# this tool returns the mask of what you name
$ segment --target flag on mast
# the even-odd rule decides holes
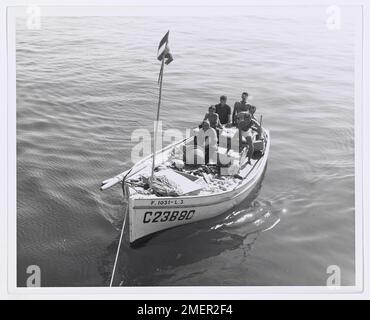
[[[160,62],[161,61],[166,58],[165,63],[167,65],[173,61],[173,58],[171,52],[170,54],[170,49],[168,45],[169,35],[169,30],[161,40],[158,47],[157,58]]]
[[[168,31],[161,40],[158,47],[157,55],[157,59],[162,62],[160,72],[158,78],[158,84],[161,82],[163,74],[164,64],[168,65],[168,64],[172,62],[173,60],[172,54],[170,53],[170,49],[168,45],[169,39],[169,31]]]

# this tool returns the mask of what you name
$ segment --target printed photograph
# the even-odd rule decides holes
[[[231,14],[226,10],[210,14],[205,7],[193,14],[169,14],[151,15],[53,16],[43,15],[43,7],[29,7],[28,16],[16,18],[17,259],[17,287],[24,287],[267,286],[356,286],[355,231],[355,87],[355,71],[358,6],[289,6],[283,7],[243,7]]]

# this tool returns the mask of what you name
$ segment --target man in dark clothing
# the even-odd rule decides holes
[[[216,112],[219,116],[220,123],[223,125],[231,123],[230,122],[231,109],[230,106],[226,104],[227,98],[227,97],[223,95],[223,96],[220,97],[220,103],[215,106],[216,108]]]

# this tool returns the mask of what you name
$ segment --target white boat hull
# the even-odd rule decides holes
[[[130,243],[151,234],[167,229],[199,221],[211,218],[221,214],[240,204],[252,191],[256,187],[266,168],[270,144],[270,138],[269,133],[266,129],[267,139],[267,143],[264,155],[254,163],[248,174],[235,189],[215,194],[199,196],[161,197],[144,199],[135,199],[130,197],[131,191],[129,186],[125,184],[125,194],[128,200],[129,230],[129,235]]]

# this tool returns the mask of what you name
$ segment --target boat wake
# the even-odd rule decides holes
[[[236,211],[234,211],[226,216],[222,222],[217,224],[210,229],[215,230],[223,231],[227,233],[240,236],[245,237],[249,234],[253,233],[266,231],[272,229],[278,222],[279,224],[280,219],[277,213],[274,213],[271,203],[267,201],[255,200],[249,208]]]

